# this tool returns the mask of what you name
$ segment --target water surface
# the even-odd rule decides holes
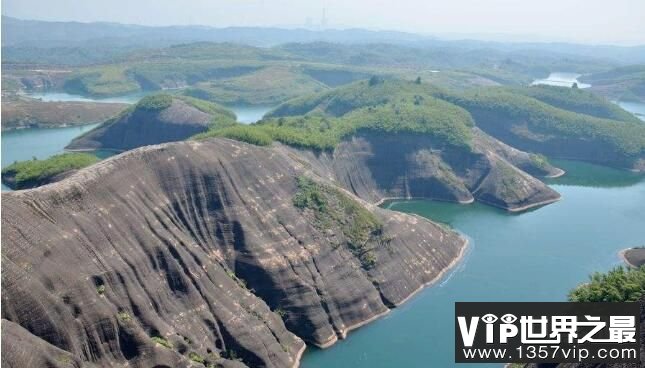
[[[645,121],[645,103],[633,102],[624,102],[620,101],[622,102],[617,102],[618,105],[625,110],[630,112],[637,116],[641,120]]]
[[[582,83],[576,79],[582,75],[580,74],[569,72],[552,72],[547,78],[534,80],[531,84],[534,85],[549,85],[567,87],[572,87],[576,82],[579,88],[588,88],[592,86],[590,84]]]
[[[132,104],[136,103],[142,98],[151,93],[149,92],[143,92],[130,94],[119,96],[103,98],[97,98],[60,92],[41,92],[39,93],[30,93],[25,95],[32,98],[40,99],[47,102],[57,102],[61,101],[66,102],[92,102],[115,103],[123,103]],[[272,110],[276,106],[268,106],[260,105],[256,106],[248,105],[231,105],[233,106],[225,106],[237,115],[237,121],[241,123],[247,124],[255,122],[261,119],[268,111]]]
[[[645,183],[642,176],[635,179],[634,174],[583,163],[556,161],[569,172],[560,181],[553,179],[550,185],[563,195],[561,201],[527,213],[513,214],[478,203],[467,205],[417,200],[388,202],[385,206],[394,210],[413,213],[448,224],[467,236],[471,243],[470,251],[456,269],[437,285],[426,289],[411,300],[385,317],[349,334],[349,338],[326,350],[308,349],[303,358],[302,367],[309,368],[449,367],[454,366],[454,301],[565,301],[569,290],[587,280],[589,273],[604,271],[621,264],[616,252],[627,247],[645,244]]]
[[[62,153],[65,146],[75,137],[97,126],[98,124],[59,128],[33,128],[2,132],[1,137],[1,167],[4,168],[16,161],[30,160],[34,157],[38,159],[44,159],[56,154]],[[2,191],[11,190],[2,183]]]

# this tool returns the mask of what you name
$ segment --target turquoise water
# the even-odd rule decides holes
[[[302,368],[337,367],[363,368],[394,367],[454,367],[454,301],[564,301],[569,290],[587,279],[589,274],[596,271],[605,271],[622,263],[616,252],[627,247],[645,244],[645,180],[632,174],[589,164],[558,161],[569,173],[558,182],[557,178],[551,181],[552,187],[563,195],[561,201],[527,213],[512,214],[480,204],[464,205],[417,200],[388,202],[385,206],[394,210],[413,213],[448,224],[467,236],[471,242],[470,250],[458,267],[436,286],[426,289],[411,300],[385,317],[351,333],[347,339],[325,350],[308,349],[303,358]]]
[[[1,166],[4,168],[16,161],[30,160],[34,157],[41,159],[47,158],[58,153],[62,153],[65,146],[75,137],[93,128],[98,124],[81,126],[60,128],[53,128],[43,129],[39,128],[27,129],[6,132],[2,132],[1,139]],[[3,184],[2,191],[11,190]]]
[[[71,94],[63,92],[43,92],[41,93],[32,93],[26,94],[26,96],[47,101],[62,101],[85,102],[123,103],[132,104],[137,102],[148,93],[136,93],[120,96],[104,98],[96,98]],[[276,106],[248,106],[232,105],[234,106],[226,106],[237,115],[238,122],[247,124],[255,122],[261,119],[263,115]]]

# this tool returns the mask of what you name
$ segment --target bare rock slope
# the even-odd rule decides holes
[[[282,148],[263,148],[223,139],[149,146],[129,151],[82,170],[64,180],[35,189],[2,194],[2,366],[77,367],[81,366],[184,367],[195,365],[235,367],[296,367],[306,342],[327,347],[352,329],[388,312],[454,264],[466,246],[463,238],[424,219],[377,208],[334,186],[311,170],[313,165]]]
[[[525,171],[541,176],[559,176],[564,172],[544,162],[536,162],[536,157],[506,145],[475,128],[473,151],[451,148],[426,135],[410,134],[388,134],[365,132],[356,135],[340,143],[333,153],[322,153],[296,149],[282,146],[283,150],[291,152],[292,156],[303,160],[321,175],[334,181],[359,197],[373,203],[378,203],[387,198],[421,198],[468,203],[475,200],[511,211],[519,211],[557,201],[561,197],[558,193]]]
[[[146,106],[146,98],[133,107],[125,111],[118,116],[109,120],[92,130],[74,139],[65,149],[74,151],[103,150],[124,151],[142,146],[183,140],[193,135],[206,131],[218,114],[220,118],[235,118],[231,112],[229,117],[219,113],[213,114],[203,110],[183,99],[163,95],[147,97],[148,99],[157,98],[164,98],[163,105]]]

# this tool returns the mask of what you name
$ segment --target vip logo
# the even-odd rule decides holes
[[[519,330],[517,326],[513,324],[518,318],[512,314],[505,314],[499,318],[495,315],[490,313],[480,317],[470,317],[470,322],[464,317],[458,317],[458,321],[460,333],[465,347],[472,347],[478,328],[480,320],[485,324],[486,344],[500,343],[504,344],[508,342],[508,339],[518,335]],[[498,320],[502,322],[498,324],[495,324]],[[497,334],[495,333],[496,329],[497,325]]]

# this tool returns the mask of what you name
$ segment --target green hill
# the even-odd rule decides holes
[[[560,87],[544,85],[539,85],[526,88],[513,88],[509,91],[529,96],[558,108],[602,118],[632,122],[639,122],[638,118],[602,97],[585,89]]]
[[[622,121],[599,118],[558,108],[528,96],[502,88],[477,89],[460,95],[444,93],[440,96],[466,109],[472,114],[478,127],[506,143],[523,150],[540,153],[558,158],[576,159],[643,171],[645,150],[645,124],[637,121]]]
[[[238,139],[257,144],[268,144],[275,140],[289,145],[319,149],[333,149],[342,139],[360,131],[427,134],[448,145],[459,147],[469,147],[471,139],[473,122],[468,112],[450,103],[433,97],[429,92],[436,90],[430,86],[406,81],[376,79],[361,81],[332,91],[290,101],[282,105],[272,112],[263,120],[254,125],[229,127],[224,129],[213,129],[197,137],[220,136]]]

